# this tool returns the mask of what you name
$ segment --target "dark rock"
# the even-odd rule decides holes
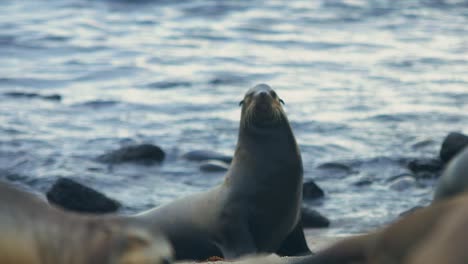
[[[370,179],[361,179],[357,181],[352,185],[359,187],[367,186],[373,184],[373,181]]]
[[[43,95],[39,97],[46,100],[48,100],[61,101],[62,100],[62,96],[60,95],[54,94],[52,95]]]
[[[121,148],[113,151],[107,154],[102,155],[97,158],[98,161],[105,163],[110,163],[114,164],[130,162],[141,163],[141,164],[150,165],[156,163],[162,162],[165,158],[165,154],[163,150],[157,146],[149,144],[140,144],[142,145],[126,146]]]
[[[425,140],[424,140],[417,142],[413,144],[412,143],[412,148],[415,149],[420,149],[425,148],[434,144],[435,142],[435,141],[431,139],[427,139]]]
[[[426,172],[433,173],[438,173],[443,169],[443,165],[440,159],[415,159],[410,161],[409,160],[407,167],[414,173]]]
[[[442,144],[440,152],[440,156],[441,160],[445,163],[449,162],[452,158],[464,148],[468,145],[468,136],[465,135],[457,132],[451,132],[444,140]]]
[[[23,92],[7,92],[3,94],[6,96],[18,98],[37,98],[47,100],[60,101],[62,98],[62,96],[57,94],[47,95],[41,95],[37,93]]]
[[[22,97],[27,98],[32,98],[40,96],[36,93],[19,92],[7,92],[3,94],[6,96],[13,97],[18,97],[18,98]]]
[[[68,210],[87,213],[109,213],[117,211],[121,205],[119,202],[107,197],[104,195],[88,187],[67,178],[59,178],[54,184],[50,190],[45,194],[49,202]]]
[[[343,178],[350,175],[355,173],[351,167],[347,165],[341,163],[335,162],[328,162],[319,165],[316,167],[317,171],[318,174],[316,176],[320,178],[322,177],[331,178],[329,177],[338,178]]]
[[[182,157],[190,161],[200,161],[213,160],[217,160],[222,161],[227,163],[231,163],[233,157],[212,151],[204,150],[194,150],[196,151],[192,151],[185,153]]]
[[[320,228],[329,227],[330,223],[329,219],[328,219],[315,210],[304,206],[302,206],[301,211],[302,223],[304,228]]]
[[[307,199],[305,200],[312,199],[316,199],[324,197],[324,191],[313,181],[311,180],[304,183],[303,184],[303,199]]]
[[[206,172],[220,172],[227,171],[229,168],[229,164],[225,162],[216,160],[206,160],[208,161],[203,161],[200,165],[200,170]]]
[[[318,166],[317,165],[317,169],[335,170],[341,170],[349,173],[350,172],[353,170],[348,166],[340,163],[334,162],[326,162],[328,163],[324,163]]]

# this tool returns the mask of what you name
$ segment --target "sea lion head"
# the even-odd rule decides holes
[[[144,229],[133,227],[109,226],[105,229],[102,229],[94,233],[94,239],[87,245],[92,245],[92,253],[90,257],[93,261],[100,260],[99,263],[134,264],[169,264],[173,263],[173,250],[166,238],[161,235],[156,236]]]
[[[173,253],[172,248],[167,240],[161,235],[155,236],[141,229],[131,229],[126,231],[125,237],[123,245],[124,249],[123,253],[119,257],[117,263],[122,264],[169,264],[173,263]]]
[[[269,128],[282,125],[286,119],[282,104],[284,104],[283,100],[279,98],[276,92],[269,86],[265,84],[259,84],[248,90],[245,95],[243,100],[239,103],[242,105],[241,123],[241,127],[246,128]]]

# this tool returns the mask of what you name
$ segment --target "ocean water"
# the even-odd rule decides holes
[[[331,219],[332,225],[327,232],[339,235],[365,231],[392,220],[403,211],[430,201],[435,180],[427,179],[395,187],[391,180],[394,176],[409,173],[403,161],[413,158],[437,157],[442,139],[450,130],[468,133],[468,1],[432,0],[397,1],[389,0],[246,1],[90,0],[2,0],[0,8],[0,176],[44,193],[58,177],[70,177],[101,191],[123,203],[122,213],[137,212],[194,192],[202,191],[221,182],[224,173],[204,173],[199,170],[199,164],[181,159],[181,155],[191,150],[208,149],[232,155],[236,142],[240,111],[238,104],[247,89],[258,83],[269,83],[286,103],[286,110],[302,152],[306,179],[313,179],[326,191],[325,199],[308,204]],[[94,161],[97,156],[122,146],[137,143],[152,143],[162,147],[168,156],[163,164],[152,166],[130,164],[111,166]],[[62,96],[62,101],[8,96],[12,91]],[[329,162],[344,164],[346,168],[325,166]]]

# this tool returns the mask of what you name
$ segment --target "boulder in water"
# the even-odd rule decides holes
[[[96,191],[73,180],[66,178],[59,178],[54,184],[50,190],[46,194],[47,199],[51,203],[59,206],[67,210],[85,213],[111,213],[116,211],[122,206],[119,202],[113,199],[109,198],[103,194]]]
[[[444,140],[442,144],[440,152],[440,156],[441,160],[445,163],[449,162],[453,157],[468,145],[468,136],[465,135],[461,133],[455,132],[450,132]]]
[[[143,144],[139,145],[127,146],[121,148],[102,155],[97,158],[98,161],[105,163],[115,164],[131,162],[144,164],[147,165],[151,165],[155,163],[159,163],[163,161],[165,157],[164,151],[159,147],[154,145],[148,144]]]

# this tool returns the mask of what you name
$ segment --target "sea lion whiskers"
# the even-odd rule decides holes
[[[255,106],[251,105],[248,107],[250,108],[247,115],[248,125],[249,126],[253,126],[255,122],[254,122],[256,119],[256,112],[251,110]]]
[[[259,119],[259,116],[255,110],[255,104],[250,101],[252,100],[248,100],[248,105],[245,106],[245,117],[241,122],[244,128],[250,128],[255,127],[255,125]]]
[[[242,119],[241,120],[241,127],[246,127],[244,128],[251,127],[253,123],[253,121],[252,121],[254,117],[253,116],[253,110],[252,112],[249,108],[253,107],[250,105],[248,106],[247,107],[246,114],[244,114],[244,118]]]
[[[282,122],[283,120],[284,113],[281,108],[275,108],[273,112],[274,114],[274,121],[277,122]]]

